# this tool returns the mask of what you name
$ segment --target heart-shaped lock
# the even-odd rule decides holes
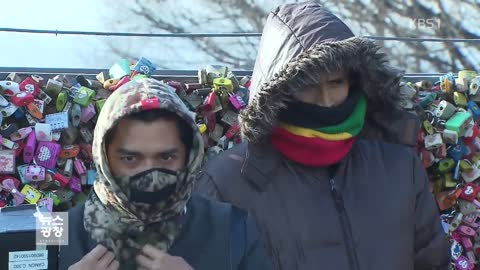
[[[35,155],[35,160],[37,163],[37,165],[44,167],[48,169],[52,169],[55,168],[56,162],[56,160],[60,151],[61,146],[58,144],[54,142],[40,142],[37,148],[37,151]]]

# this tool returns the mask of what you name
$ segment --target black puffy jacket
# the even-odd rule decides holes
[[[271,12],[264,29],[253,74],[249,105],[240,115],[241,132],[247,142],[221,154],[210,162],[196,185],[197,191],[238,206],[250,212],[257,220],[276,270],[316,270],[320,269],[351,270],[420,270],[447,269],[450,260],[448,245],[425,171],[414,150],[419,129],[419,123],[415,116],[399,109],[401,98],[399,83],[402,73],[389,66],[385,56],[373,41],[356,37],[343,22],[314,1],[303,3],[282,5]],[[321,71],[334,70],[339,67],[346,67],[360,76],[354,87],[364,92],[368,105],[364,128],[349,153],[340,164],[336,173],[330,174],[328,168],[304,166],[286,159],[271,145],[269,138],[279,112],[293,97],[292,92],[301,90],[318,82]]]

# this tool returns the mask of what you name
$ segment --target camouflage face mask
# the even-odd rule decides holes
[[[85,222],[85,227],[96,241],[105,245],[113,250],[121,264],[126,265],[133,263],[131,258],[135,257],[146,244],[150,244],[161,250],[167,251],[175,239],[182,227],[181,219],[185,211],[187,203],[191,193],[194,176],[184,171],[175,172],[163,169],[152,169],[129,177],[115,177],[115,184],[128,199],[129,203],[120,208],[114,206],[108,203],[106,205],[101,202],[96,193],[92,192],[85,206],[93,211],[86,211]],[[100,180],[95,184],[100,187]]]
[[[129,185],[129,193],[131,201],[136,204],[143,203],[141,204],[156,205],[154,208],[161,209],[162,205],[165,205],[168,199],[174,195],[177,188],[178,179],[177,172],[159,168],[160,169],[152,169],[124,179],[118,180],[124,182]]]

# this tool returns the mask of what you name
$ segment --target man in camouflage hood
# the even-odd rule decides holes
[[[70,255],[68,247],[61,255],[60,264],[65,267],[77,262],[70,269],[95,269],[102,264],[107,269],[138,269],[170,269],[174,270],[201,269],[269,269],[268,262],[256,235],[254,224],[243,211],[226,204],[216,203],[191,194],[196,172],[201,164],[204,152],[203,142],[195,122],[195,114],[190,112],[171,87],[152,79],[143,79],[128,83],[117,90],[108,98],[99,116],[95,130],[93,148],[94,159],[99,176],[84,206],[71,209],[73,221],[72,235],[79,235],[78,239],[69,242],[78,245],[75,241],[83,242]],[[240,251],[229,248],[231,237],[248,240]]]

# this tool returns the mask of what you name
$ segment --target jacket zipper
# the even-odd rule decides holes
[[[351,226],[347,215],[345,211],[343,199],[341,194],[337,190],[334,178],[330,178],[330,188],[331,192],[340,221],[343,235],[346,245],[346,247],[350,268],[354,270],[360,270],[357,254],[353,242],[353,238],[351,230]]]

